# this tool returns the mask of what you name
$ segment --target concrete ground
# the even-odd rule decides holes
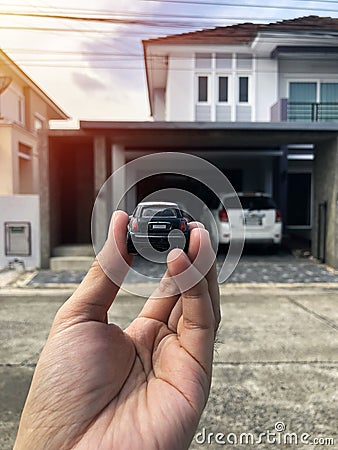
[[[308,441],[334,439],[333,446],[329,441],[314,448],[338,448],[338,396],[337,392],[338,370],[338,284],[268,285],[238,285],[230,284],[223,285],[221,299],[223,316],[216,343],[213,381],[210,397],[191,448],[218,449],[225,445],[230,449],[251,448],[280,448],[305,449],[313,446],[298,442],[296,446],[295,439],[307,440],[303,433],[309,434]],[[0,450],[11,449],[13,444],[21,411],[37,359],[47,336],[54,315],[71,290],[3,287],[0,291],[0,335],[1,339],[0,362]],[[123,292],[115,302],[109,318],[124,328],[142,307],[144,300]],[[256,441],[260,433],[265,433],[260,444]],[[283,445],[284,439],[292,439],[294,443]],[[248,445],[240,445],[241,438],[244,443],[248,440]]]

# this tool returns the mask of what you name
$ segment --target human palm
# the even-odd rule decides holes
[[[168,263],[168,270],[159,287],[148,300],[140,314],[124,332],[115,325],[107,323],[107,311],[119,288],[110,281],[96,262],[80,287],[58,312],[45,347],[40,357],[22,417],[15,448],[20,449],[147,449],[179,450],[188,448],[207,400],[210,384],[214,334],[219,320],[218,300],[213,269],[195,285],[181,294],[177,292],[174,277],[189,268],[198,271],[190,264],[198,248],[209,245],[204,230],[194,230],[189,258],[181,252],[173,251],[174,256]],[[115,242],[121,242],[119,235],[125,233],[126,217],[120,212],[114,223]],[[119,250],[126,261],[129,257],[122,246]]]

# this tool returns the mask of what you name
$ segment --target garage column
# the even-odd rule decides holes
[[[288,184],[288,147],[283,145],[280,149],[283,153],[275,159],[274,170],[273,191],[273,195],[281,212],[283,220],[283,235],[286,231],[287,217],[287,206]]]
[[[106,164],[106,140],[104,136],[95,136],[94,139],[94,188],[95,192],[94,193],[96,197],[100,189],[106,180],[107,169]]]
[[[314,174],[314,196],[313,217],[312,240],[312,252],[315,257],[338,270],[338,169],[338,139],[334,139],[320,144],[315,147]]]
[[[125,149],[123,145],[117,144],[113,144],[111,151],[112,173],[114,174],[112,186],[112,197],[114,209],[126,209],[125,204],[125,188],[126,184],[125,157]]]
[[[51,243],[50,228],[51,230],[50,217],[51,213],[50,208],[50,193],[49,170],[49,144],[47,130],[41,130],[39,134],[38,148],[39,158],[39,186],[40,208],[40,228],[41,268],[49,268],[49,259],[51,255]]]
[[[107,199],[98,197],[98,194],[102,186],[105,182],[107,173],[106,154],[106,140],[104,136],[95,136],[93,146],[94,168],[94,198],[96,202],[96,208],[95,221],[92,225],[93,236],[95,244],[95,248],[102,248],[106,238],[108,227],[108,205]]]

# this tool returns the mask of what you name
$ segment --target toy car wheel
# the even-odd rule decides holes
[[[127,238],[127,252],[130,254],[137,255],[137,251],[133,243],[130,235],[128,235]]]

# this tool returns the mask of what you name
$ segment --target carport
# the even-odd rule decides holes
[[[334,124],[316,123],[238,123],[154,122],[81,122],[79,130],[51,130],[41,139],[49,149],[50,160],[49,169],[49,192],[42,193],[43,216],[42,229],[46,245],[43,257],[44,265],[48,267],[48,262],[53,246],[71,242],[90,243],[90,214],[94,200],[100,188],[110,174],[119,169],[123,172],[123,168],[126,163],[141,156],[157,152],[171,151],[195,154],[217,165],[226,174],[224,161],[237,160],[236,164],[241,161],[263,161],[253,170],[265,170],[263,162],[269,160],[271,175],[266,176],[261,189],[269,185],[285,219],[287,212],[287,191],[288,149],[290,145],[313,145],[315,154],[314,162],[312,225],[312,254],[333,267],[338,268],[338,126]],[[126,210],[131,210],[139,199],[136,190],[127,196],[125,205]],[[118,195],[125,191],[127,173],[112,194]],[[232,165],[229,178],[236,188],[239,178]],[[60,178],[62,171],[65,175]]]

